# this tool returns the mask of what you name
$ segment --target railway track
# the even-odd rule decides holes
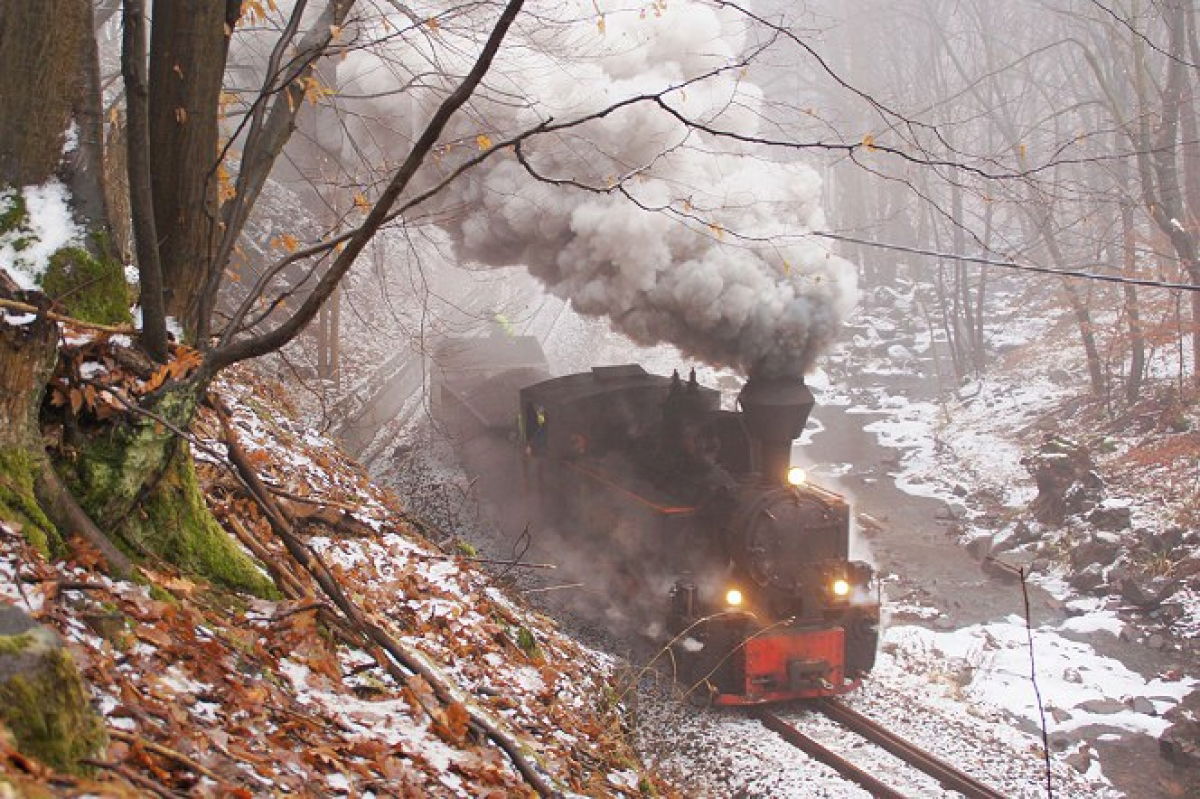
[[[873,720],[834,700],[824,699],[813,704],[815,708],[846,729],[862,737],[936,780],[946,789],[955,791],[970,799],[1004,799],[1004,795],[891,732]],[[875,775],[830,749],[768,710],[760,709],[756,714],[763,725],[810,756],[828,765],[844,777],[857,783],[880,799],[909,799],[906,795],[894,789]]]

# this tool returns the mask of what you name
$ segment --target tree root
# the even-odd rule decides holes
[[[81,507],[59,478],[48,458],[42,458],[41,468],[35,479],[35,493],[40,505],[66,540],[71,532],[78,534],[100,553],[107,563],[109,573],[121,579],[128,579],[135,569],[132,563],[98,527]]]
[[[408,684],[415,675],[424,680],[444,705],[459,704],[467,711],[471,726],[503,750],[528,784],[542,796],[561,796],[563,791],[537,760],[531,746],[502,728],[502,722],[472,700],[467,693],[443,676],[440,669],[427,655],[403,644],[365,617],[361,610],[345,593],[320,555],[299,539],[287,515],[258,476],[240,443],[229,419],[228,411],[215,397],[212,403],[220,421],[229,458],[251,497],[260,507],[275,533],[298,564],[303,567],[344,615],[352,630],[371,644],[367,650],[392,677],[402,684]],[[428,706],[420,697],[420,692],[414,691],[427,713],[436,720],[441,709]]]

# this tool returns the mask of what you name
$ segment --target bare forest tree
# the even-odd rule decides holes
[[[834,167],[832,211],[846,233],[907,247],[939,253],[931,279],[940,322],[960,378],[985,364],[988,272],[964,263],[963,257],[1030,260],[1057,270],[1076,270],[1197,284],[1194,204],[1200,181],[1197,153],[1195,9],[1187,2],[948,3],[937,0],[912,0],[825,9],[847,29],[843,74],[875,104],[870,113],[838,120],[838,129],[924,155],[931,167],[914,171],[911,164],[861,153]],[[1142,291],[1130,283],[1113,289],[1067,277],[1057,289],[1078,330],[1094,395],[1108,397],[1114,381],[1112,355],[1123,369],[1124,397],[1132,403],[1142,388],[1149,345]],[[1199,381],[1196,323],[1200,316],[1200,291],[1183,296],[1191,306],[1191,323],[1174,328],[1177,335],[1191,342],[1191,380]],[[887,202],[905,213],[885,216],[875,206],[897,186],[907,198]],[[892,217],[912,219],[910,235],[884,229]],[[888,48],[900,31],[903,39],[928,46]],[[879,177],[864,191],[862,165]],[[875,258],[910,258],[876,247]],[[1157,308],[1170,296],[1156,289]],[[1110,309],[1120,309],[1116,327],[1110,322]],[[828,83],[813,92],[829,93]]]

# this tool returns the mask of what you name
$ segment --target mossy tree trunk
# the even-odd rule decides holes
[[[104,424],[75,425],[50,465],[38,425],[42,399],[57,353],[57,326],[43,317],[17,326],[0,317],[0,517],[20,523],[31,541],[48,554],[60,554],[65,536],[83,531],[118,574],[129,571],[129,559],[110,543],[120,542],[128,553],[158,557],[196,575],[239,589],[271,593],[269,580],[222,530],[205,506],[187,446],[174,431],[188,429],[208,381],[168,384],[144,401],[142,410]],[[104,177],[96,97],[84,96],[98,90],[90,0],[6,0],[0,19],[0,108],[0,189],[41,183],[57,175],[72,191],[76,220],[87,232],[83,246],[63,248],[51,257],[41,283],[44,293],[21,297],[44,304],[60,297],[59,309],[86,321],[108,324],[128,322],[130,297],[121,261],[113,255],[102,186]],[[198,55],[169,47],[159,52],[160,90],[201,79],[193,69],[182,82],[170,54],[213,64],[202,90],[212,94],[208,119],[188,100],[186,113],[164,121],[164,137],[174,142],[173,160],[159,163],[164,176],[187,172],[189,184],[178,192],[201,198],[186,220],[178,209],[168,212],[172,226],[212,227],[214,210],[207,203],[213,177],[211,168],[179,169],[179,164],[211,163],[216,153],[215,114],[226,45],[225,22],[236,19],[239,3],[206,1],[156,4],[156,11],[176,19],[168,34],[203,51],[212,41],[191,41],[197,19],[188,19],[185,7],[204,7],[205,37],[216,31],[216,50]],[[177,259],[203,261],[209,244],[179,239]],[[66,131],[74,120],[82,146],[63,159]],[[182,155],[187,146],[200,147],[191,157]],[[11,297],[16,286],[0,287]],[[170,201],[186,202],[177,191]]]
[[[62,553],[63,546],[55,526],[41,509],[35,495],[34,486],[45,455],[41,447],[38,413],[46,383],[54,367],[57,354],[57,325],[44,318],[36,318],[23,324],[0,324],[0,517],[18,522],[29,542],[45,554]]]
[[[275,592],[270,581],[222,529],[207,508],[197,480],[189,447],[173,432],[190,427],[203,385],[193,381],[167,385],[145,403],[145,414],[128,417],[120,423],[84,433],[76,432],[66,443],[58,467],[82,507],[132,555],[153,557],[228,587],[263,595]]]

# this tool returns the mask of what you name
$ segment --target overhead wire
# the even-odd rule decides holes
[[[993,266],[1037,273],[1164,289],[1195,292],[1200,290],[1200,284],[1193,284],[1094,272],[1080,269],[1062,269],[1004,259],[989,258],[981,256],[955,254],[889,242],[882,242],[826,231],[812,231],[810,235],[821,238],[873,247],[888,250],[965,262],[986,266]]]

